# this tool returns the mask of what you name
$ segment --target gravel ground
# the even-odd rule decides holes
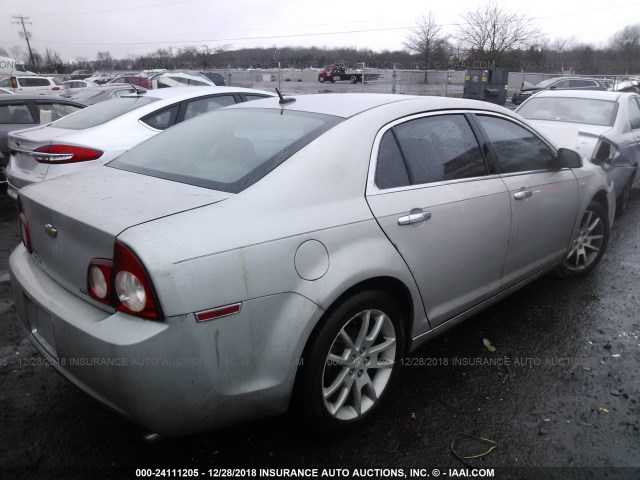
[[[215,471],[221,468],[306,468],[337,469],[329,478],[436,478],[436,468],[442,477],[471,476],[474,469],[494,469],[495,478],[568,479],[581,478],[640,479],[640,192],[635,191],[628,213],[616,221],[604,260],[590,277],[571,282],[548,275],[407,356],[389,402],[374,421],[360,431],[331,438],[318,438],[300,429],[287,417],[272,418],[198,436],[147,441],[137,427],[91,399],[45,364],[25,337],[16,317],[9,281],[8,256],[20,239],[15,212],[5,196],[0,197],[0,478],[136,478],[136,468],[199,469],[200,476],[233,473],[259,477],[260,471]],[[487,338],[497,350],[491,354],[482,342]],[[306,471],[294,478],[310,477],[314,472]],[[164,477],[178,478],[176,471]]]

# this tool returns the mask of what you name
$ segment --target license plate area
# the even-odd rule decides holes
[[[25,295],[25,303],[27,318],[33,337],[38,343],[48,354],[57,359],[58,358],[55,340],[55,329],[54,318]]]

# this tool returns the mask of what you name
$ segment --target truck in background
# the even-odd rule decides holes
[[[332,84],[336,81],[350,81],[350,83],[354,84],[378,79],[382,74],[375,72],[367,72],[364,63],[357,64],[355,69],[349,69],[344,62],[337,62],[327,66],[318,74],[318,80],[321,84],[329,80]]]

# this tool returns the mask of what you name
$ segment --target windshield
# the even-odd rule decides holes
[[[168,130],[135,147],[107,165],[111,167],[198,186],[233,193],[239,193],[262,178],[292,155],[342,120],[332,116],[291,111],[250,109],[243,108],[217,111],[201,115]]]
[[[613,126],[616,118],[618,104],[614,101],[579,98],[557,97],[542,98],[534,96],[517,109],[517,113],[528,119],[539,120],[548,120],[604,126]]]
[[[99,103],[84,109],[75,115],[63,118],[53,123],[54,127],[77,130],[81,130],[103,124],[121,115],[159,100],[160,99],[149,97],[122,97]],[[76,95],[75,99],[79,99]]]
[[[80,91],[73,96],[73,99],[81,100],[85,99],[90,99],[98,96],[106,90],[98,89],[87,88]]]

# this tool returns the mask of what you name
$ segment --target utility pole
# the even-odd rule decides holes
[[[30,17],[26,17],[22,16],[13,16],[12,18],[18,21],[11,22],[14,24],[21,24],[22,26],[24,36],[27,43],[30,56],[30,67],[34,67],[34,60],[33,55],[29,41],[30,32],[26,31],[25,20],[30,20]],[[32,25],[31,21],[26,23]]]

